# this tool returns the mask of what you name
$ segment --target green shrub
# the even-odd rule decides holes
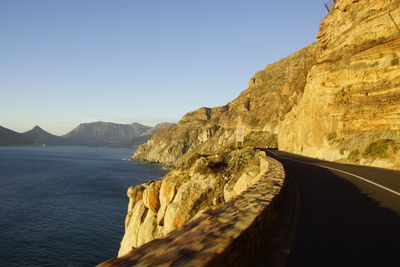
[[[348,156],[348,159],[352,161],[358,161],[360,156],[360,153],[358,149],[351,151]]]
[[[399,65],[399,56],[395,53],[393,53],[392,56],[391,65],[394,66]]]
[[[267,147],[272,148],[276,148],[277,146],[277,135],[275,134],[271,134],[266,132],[258,131],[254,131],[250,133],[244,138],[244,145],[242,146],[249,148],[263,148]]]
[[[369,144],[366,148],[363,154],[365,156],[376,157],[383,158],[387,158],[388,156],[388,152],[389,148],[396,149],[396,144],[394,140],[390,139],[380,139],[370,144]]]
[[[250,106],[251,102],[249,98],[246,98],[245,103],[244,101],[244,105],[247,111],[250,111]]]
[[[260,119],[259,119],[255,117],[251,119],[249,123],[251,126],[258,126]]]
[[[327,134],[326,137],[328,141],[331,141],[337,138],[337,133],[335,132],[331,132]]]

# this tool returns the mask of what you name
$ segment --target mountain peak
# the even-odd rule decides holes
[[[30,138],[25,136],[24,134],[18,133],[14,131],[4,127],[0,126],[0,146],[17,145],[32,145],[35,141]]]
[[[53,135],[49,133],[42,128],[38,125],[35,126],[30,130],[25,133],[31,133],[40,134]]]
[[[22,134],[34,140],[36,144],[47,144],[56,145],[61,144],[64,142],[61,138],[50,133],[41,128],[40,126],[36,125],[35,127],[28,131]]]

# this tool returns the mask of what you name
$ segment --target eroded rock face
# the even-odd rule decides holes
[[[234,131],[238,116],[241,116],[247,130],[245,141],[251,146],[268,146],[278,138],[279,149],[309,156],[332,160],[355,157],[365,154],[365,149],[378,140],[389,140],[393,145],[386,147],[391,158],[381,159],[358,159],[358,163],[385,167],[400,168],[400,149],[396,150],[395,145],[400,143],[400,34],[393,21],[400,23],[400,2],[396,0],[338,0],[335,7],[322,22],[317,42],[265,68],[250,79],[248,88],[237,98],[223,107],[198,109],[185,115],[178,124],[167,128],[159,132],[145,144],[139,147],[132,159],[163,163],[171,167],[179,167],[165,176],[161,182],[141,185],[128,191],[130,201],[126,223],[126,232],[121,245],[119,257],[131,249],[171,231],[199,215],[202,211],[234,198],[253,184],[268,166],[263,166],[262,161],[252,162],[242,150],[238,155],[235,151],[219,153],[220,148],[234,142]]]
[[[165,235],[181,226],[197,216],[207,209],[214,208],[238,195],[262,177],[268,169],[264,156],[252,149],[243,149],[230,151],[222,151],[217,154],[194,155],[178,168],[170,172],[159,181],[152,181],[145,184],[130,187],[127,194],[130,200],[125,225],[125,232],[118,255],[119,257],[127,253],[133,248],[137,247],[154,239]]]
[[[268,146],[278,141],[280,149],[313,157],[334,160],[355,157],[358,163],[385,167],[400,168],[400,149],[396,150],[396,143],[400,145],[400,34],[392,20],[400,24],[400,2],[396,0],[338,0],[335,7],[322,22],[317,42],[271,65],[254,75],[248,83],[249,88],[237,98],[223,107],[198,109],[185,115],[178,124],[167,128],[159,132],[145,144],[139,147],[132,159],[162,163],[171,167],[179,167],[166,175],[162,180],[129,188],[128,193],[130,200],[125,224],[126,230],[118,256],[155,238],[163,236],[195,218],[203,211],[235,198],[258,180],[268,168],[268,164],[248,151],[219,151],[234,141],[234,131],[238,116],[241,116],[247,130],[245,139],[249,146]],[[390,158],[366,159],[361,157],[369,146],[378,139],[392,145],[385,147]]]
[[[127,195],[129,199],[128,208],[128,213],[125,220],[125,226],[126,228],[129,223],[132,215],[132,212],[136,204],[139,200],[142,200],[143,192],[145,189],[145,187],[141,185],[137,185],[139,186],[133,186],[129,187],[127,191]]]
[[[139,230],[142,223],[147,213],[147,209],[142,200],[139,200],[132,209],[128,211],[128,215],[130,218],[127,223],[125,228],[125,232],[118,255],[119,256],[123,255],[127,253],[134,248],[139,246],[140,243],[138,242]]]
[[[152,240],[158,235],[157,230],[157,214],[150,210],[147,213],[145,218],[141,224],[138,232],[137,241],[137,246],[139,246],[148,242]]]
[[[400,80],[400,34],[397,26],[400,27],[399,0],[337,0],[334,8],[321,23],[317,42],[273,64],[267,65],[265,69],[256,73],[248,82],[248,88],[237,98],[223,107],[211,108],[201,108],[185,115],[178,124],[160,132],[145,144],[139,147],[132,159],[162,163],[171,167],[177,167],[194,153],[201,153],[205,151],[215,151],[228,144],[234,142],[234,131],[239,115],[246,126],[245,140],[257,139],[255,146],[274,147],[309,156],[332,160],[344,160],[359,150],[361,155],[368,145],[387,136],[400,143],[397,137],[400,130],[399,114],[400,96],[399,90]],[[382,166],[382,160],[388,162],[387,167],[400,168],[394,159],[400,156],[400,146],[391,154],[390,159],[360,159],[358,163]],[[376,139],[367,139],[373,131]],[[366,142],[356,141],[357,135]]]
[[[400,22],[400,1],[340,0],[321,24],[321,29],[318,35],[318,43],[321,48],[317,57],[317,63],[312,68],[308,77],[302,100],[286,115],[285,119],[279,126],[278,140],[280,149],[313,157],[331,160],[336,160],[347,158],[351,152],[358,150],[362,154],[365,147],[370,143],[388,135],[397,140],[400,130],[400,34],[390,16],[396,21]],[[393,161],[385,167],[396,167]],[[374,165],[374,161],[364,161],[369,164]],[[371,136],[372,131],[377,134]]]
[[[246,135],[259,135],[261,138],[255,138],[258,146],[267,147],[277,147],[277,125],[302,97],[304,87],[309,70],[315,62],[315,57],[318,46],[314,43],[288,57],[266,66],[264,70],[258,72],[250,79],[248,89],[242,92],[236,99],[224,106],[213,108],[201,108],[195,111],[187,113],[177,124],[159,132],[145,144],[140,146],[133,157],[134,160],[157,162],[170,167],[177,167],[194,153],[216,151],[228,144],[234,142],[234,132],[239,115],[246,126]]]
[[[159,196],[160,186],[160,182],[153,182],[148,185],[147,186],[143,193],[143,201],[146,207],[152,211],[154,213],[156,213],[158,210],[160,206]]]

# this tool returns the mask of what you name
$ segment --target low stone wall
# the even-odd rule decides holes
[[[237,197],[215,209],[207,211],[195,219],[189,222],[182,227],[170,233],[164,238],[156,239],[133,250],[123,257],[111,259],[98,265],[102,267],[111,266],[152,266],[156,265],[169,266],[226,266],[230,265],[237,266],[248,266],[255,262],[260,252],[265,253],[268,246],[271,230],[278,214],[283,190],[286,184],[283,166],[274,159],[266,157],[262,159],[268,163],[268,170],[263,177]]]

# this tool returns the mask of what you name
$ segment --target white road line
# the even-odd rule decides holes
[[[292,159],[286,157],[282,157],[278,155],[273,152],[268,150],[271,153],[277,157],[282,158],[293,161],[309,165],[316,166],[332,170],[340,172],[345,174],[350,175],[357,178],[369,183],[378,187],[394,194],[398,196],[400,196],[400,193],[396,191],[379,184],[378,184],[360,176],[344,171],[334,168],[316,164],[311,164],[303,161]]]

